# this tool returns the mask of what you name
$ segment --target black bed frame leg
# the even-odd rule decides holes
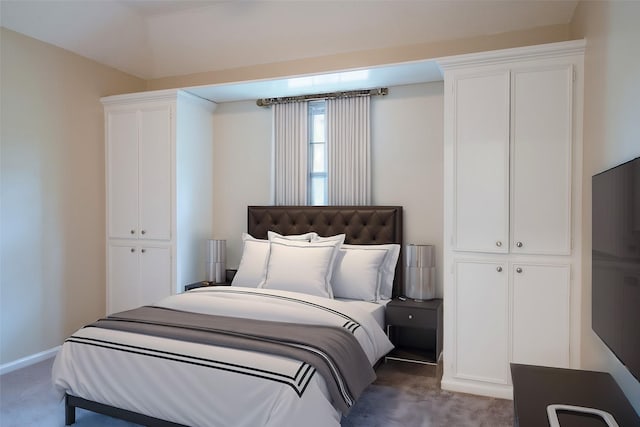
[[[65,395],[65,425],[69,426],[70,425],[74,424],[76,420],[75,415],[76,415],[75,411],[76,407],[69,403],[69,395]]]

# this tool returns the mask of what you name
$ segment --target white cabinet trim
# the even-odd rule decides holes
[[[100,99],[104,106],[110,106],[127,108],[126,104],[135,104],[161,101],[164,102],[171,102],[176,100],[176,98],[182,98],[198,105],[199,107],[204,108],[210,112],[214,112],[217,106],[214,102],[207,100],[180,89],[169,89],[167,90],[161,90],[133,93],[129,94],[115,95],[104,97]]]
[[[544,58],[545,59],[560,57],[565,57],[571,55],[582,55],[586,46],[586,39],[577,40],[545,44],[497,50],[493,51],[474,53],[438,58],[436,61],[442,71],[448,71],[460,68],[473,67],[477,67],[487,65],[495,65],[533,60]]]

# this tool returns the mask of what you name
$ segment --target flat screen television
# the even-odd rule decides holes
[[[640,381],[640,157],[592,176],[592,327],[595,332],[636,379]]]

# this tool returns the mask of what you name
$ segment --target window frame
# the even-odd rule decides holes
[[[315,205],[319,206],[328,204],[328,164],[326,106],[326,100],[317,100],[308,102],[308,133],[307,137],[308,153],[307,200],[308,205]],[[314,145],[319,145],[323,145],[323,155],[324,159],[323,171],[314,171],[315,155]],[[314,136],[316,129],[314,117],[318,115],[324,116],[323,123],[323,128],[322,132],[323,138],[323,142],[314,141]],[[323,179],[324,185],[324,190],[319,204],[314,203],[317,193],[315,192],[314,179]]]

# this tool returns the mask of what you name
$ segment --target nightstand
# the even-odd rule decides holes
[[[229,283],[216,283],[206,281],[202,281],[198,282],[195,282],[184,286],[184,292],[194,289],[202,287],[217,286],[228,286],[231,284]]]
[[[396,348],[387,355],[386,359],[398,360],[426,364],[437,364],[439,356],[442,351],[442,338],[443,334],[442,323],[442,299],[436,299],[418,302],[410,299],[403,300],[395,299],[386,304],[386,326],[387,334]]]

